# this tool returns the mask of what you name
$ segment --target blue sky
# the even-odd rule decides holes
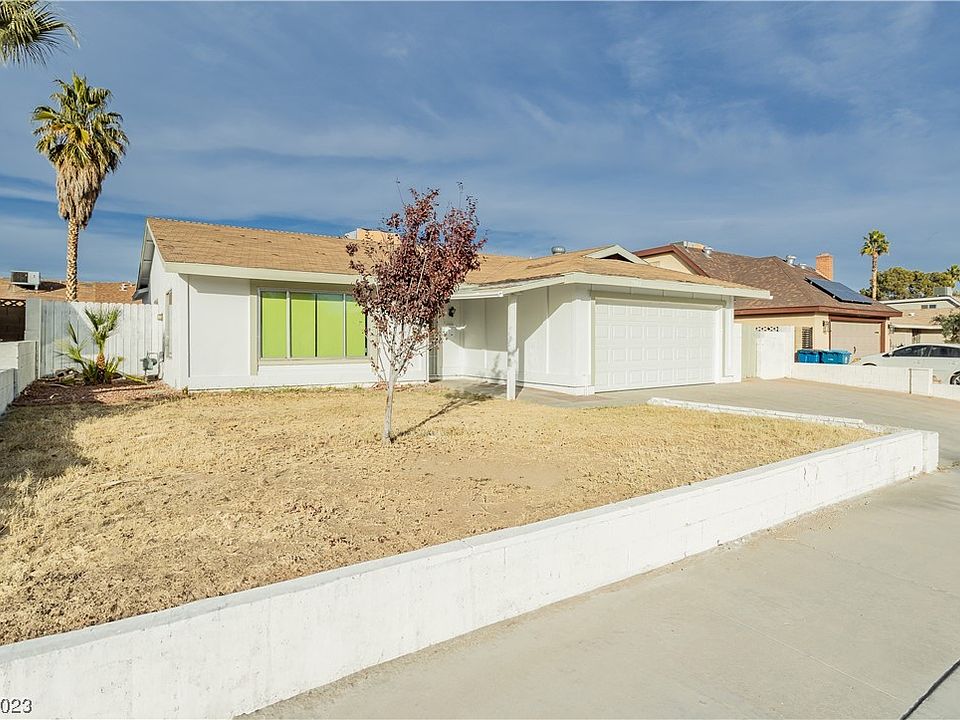
[[[56,212],[53,169],[33,150],[28,114],[52,92],[51,80],[76,71],[113,91],[132,143],[121,169],[108,179],[92,222],[81,238],[80,279],[134,279],[144,216],[155,215],[334,233],[377,224],[399,205],[397,178],[404,187],[440,187],[452,201],[459,180],[477,197],[490,251],[539,255],[558,242],[572,248],[617,242],[631,249],[687,239],[746,254],[793,254],[809,262],[821,250],[835,253],[839,279],[857,288],[865,286],[870,263],[858,255],[860,239],[872,226],[884,229],[893,245],[886,263],[935,270],[960,261],[957,227],[960,214],[960,44],[960,4],[594,4],[68,3],[61,7],[80,33],[82,46],[55,56],[46,68],[0,67],[0,270],[39,269],[48,277],[63,277],[64,227]]]

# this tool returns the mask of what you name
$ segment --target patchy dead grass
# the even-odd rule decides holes
[[[76,404],[13,408],[0,427],[0,644],[121,618],[616,501],[846,443],[867,436],[865,431],[645,406],[602,409],[559,409],[452,394],[433,389],[408,389],[397,393],[396,426],[403,434],[393,448],[379,446],[383,393],[366,390],[290,391],[197,395],[121,405]]]

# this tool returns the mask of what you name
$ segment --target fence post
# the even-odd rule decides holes
[[[42,336],[42,300],[38,298],[31,298],[26,300],[25,313],[25,321],[24,340],[33,342],[34,346],[34,372],[36,377],[46,374],[41,363],[41,355],[40,348]]]

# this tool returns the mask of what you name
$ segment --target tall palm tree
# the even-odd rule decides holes
[[[871,292],[873,300],[877,300],[878,290],[878,264],[879,256],[888,253],[890,248],[889,243],[884,233],[876,229],[872,229],[864,238],[864,243],[860,251],[860,255],[869,255],[872,259]]]
[[[73,30],[67,22],[60,18],[48,3],[35,0],[1,0],[0,5],[0,63],[5,65],[9,63],[24,64],[31,62],[42,64],[63,42],[66,36],[76,43],[77,39]]]
[[[58,107],[40,106],[33,111],[32,120],[38,124],[33,133],[38,137],[36,149],[50,160],[57,172],[57,193],[59,214],[68,224],[67,243],[66,286],[67,300],[77,300],[77,250],[80,230],[87,226],[107,174],[117,169],[126,151],[128,139],[121,127],[122,115],[107,110],[111,97],[110,90],[88,86],[86,79],[74,73],[70,84],[57,80],[60,90],[51,96]]]

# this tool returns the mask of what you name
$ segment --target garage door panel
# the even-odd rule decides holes
[[[715,378],[715,363],[717,320],[717,309],[680,307],[664,304],[647,304],[597,300],[595,307],[595,383],[597,391],[712,382]]]
[[[850,351],[855,359],[868,355],[881,353],[881,323],[867,323],[831,321],[830,327],[831,333],[830,341],[831,349],[844,350]]]

